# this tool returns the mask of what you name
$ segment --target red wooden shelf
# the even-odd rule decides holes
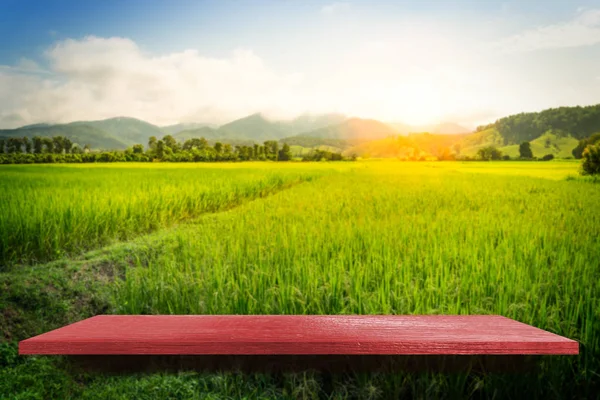
[[[230,315],[150,316],[104,315],[90,318],[20,342],[19,354],[74,355],[521,355],[566,355],[579,353],[579,342],[500,316],[438,316],[346,315],[324,316],[294,315],[258,315],[250,316]]]

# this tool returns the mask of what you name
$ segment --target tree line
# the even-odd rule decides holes
[[[19,154],[23,153],[28,154],[81,154],[89,150],[89,145],[86,145],[82,148],[78,145],[74,143],[68,138],[62,136],[44,137],[35,136],[31,139],[27,137],[19,138],[0,139],[0,154]]]
[[[154,161],[175,162],[205,162],[228,161],[291,161],[293,157],[290,146],[284,143],[280,149],[278,141],[272,140],[266,141],[262,144],[232,146],[231,144],[216,142],[212,147],[205,138],[191,138],[182,143],[178,142],[172,135],[166,135],[161,140],[154,136],[150,137],[146,148],[140,143],[121,151],[92,151],[87,144],[82,148],[67,138],[60,136],[51,137],[17,138],[0,139],[0,163],[4,164],[23,163],[63,163],[108,162],[150,162]],[[340,154],[321,150],[313,150],[302,157],[302,161],[343,161],[347,159]]]

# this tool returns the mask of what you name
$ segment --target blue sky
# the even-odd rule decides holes
[[[303,112],[341,112],[351,115],[417,124],[451,120],[471,127],[517,111],[534,111],[549,107],[599,103],[600,84],[600,1],[503,2],[487,1],[319,1],[307,0],[253,1],[26,1],[0,0],[0,119],[0,128],[35,122],[63,122],[126,115],[164,124],[182,121],[224,122],[256,111],[278,118],[288,118]]]

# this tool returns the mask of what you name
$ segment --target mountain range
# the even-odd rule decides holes
[[[298,153],[314,148],[325,148],[329,150],[375,157],[403,157],[407,152],[435,154],[449,147],[454,154],[473,155],[482,147],[493,145],[498,147],[506,154],[513,156],[518,155],[518,145],[523,141],[530,141],[536,156],[550,153],[562,157],[567,157],[580,140],[600,131],[600,105],[582,107],[562,107],[535,113],[522,113],[502,118],[493,123],[479,127],[473,132],[455,123],[447,122],[424,126],[413,126],[398,122],[386,123],[373,119],[349,118],[341,114],[303,115],[291,120],[274,120],[257,113],[220,126],[203,123],[183,123],[161,127],[135,118],[119,117],[93,121],[79,121],[63,124],[33,124],[14,129],[0,130],[0,138],[64,136],[81,146],[88,144],[94,150],[121,150],[136,144],[146,145],[151,136],[159,138],[169,134],[179,141],[203,137],[211,143],[217,142],[248,145],[273,139],[288,144]]]
[[[169,134],[181,141],[197,137],[203,137],[210,141],[221,141],[225,143],[262,142],[269,140],[284,140],[298,136],[300,138],[316,138],[326,141],[330,139],[352,142],[379,139],[392,135],[404,134],[411,130],[405,124],[402,130],[395,129],[393,124],[386,124],[376,120],[353,118],[348,118],[342,114],[302,115],[292,120],[282,121],[269,119],[260,113],[256,113],[220,126],[204,123],[183,123],[161,127],[135,118],[119,117],[93,121],[79,121],[63,124],[48,124],[44,123],[28,125],[15,129],[0,130],[0,138],[18,137],[51,136],[62,135],[81,145],[88,144],[94,149],[119,150],[137,144],[146,144],[151,136],[159,138]],[[452,125],[450,131],[436,128],[436,132],[453,133],[457,125]],[[465,127],[462,132],[468,131]]]

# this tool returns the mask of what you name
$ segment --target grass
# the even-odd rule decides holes
[[[578,145],[579,141],[571,136],[561,137],[551,133],[546,133],[530,142],[533,155],[536,157],[540,158],[547,154],[551,154],[558,158],[566,158],[573,157],[572,150]],[[519,144],[499,148],[501,149],[503,155],[508,155],[512,158],[519,157]]]
[[[275,398],[490,397],[591,397],[600,386],[600,216],[597,212],[600,186],[592,181],[568,178],[577,172],[577,162],[429,163],[365,162],[344,164],[311,163],[287,164],[282,171],[267,162],[199,168],[145,166],[164,175],[226,176],[231,185],[244,185],[248,178],[273,174],[296,178],[300,176],[317,178],[253,201],[244,201],[209,213],[203,208],[184,217],[192,220],[128,240],[114,241],[111,246],[81,254],[69,254],[50,264],[14,267],[0,275],[0,303],[7,326],[0,367],[0,394],[14,393],[23,398],[71,397],[94,398],[217,398],[228,397]],[[538,372],[521,376],[471,375],[354,374],[331,377],[315,373],[280,375],[206,374],[137,375],[114,377],[99,375],[89,376],[71,370],[64,360],[39,357],[15,358],[15,340],[100,312],[159,314],[203,313],[216,314],[499,314],[581,341],[581,354],[577,357],[545,357]],[[122,170],[99,169],[105,177]],[[188,195],[182,178],[181,196]]]
[[[478,150],[487,146],[495,146],[505,155],[515,158],[519,158],[519,144],[504,146],[502,137],[494,127],[480,132],[477,132],[469,136],[462,141],[462,148],[460,154],[464,156],[475,156]],[[572,151],[578,144],[578,140],[570,136],[560,136],[547,132],[535,139],[530,141],[532,152],[534,156],[540,158],[548,154],[552,154],[556,158],[573,158]]]
[[[179,168],[164,166],[145,168],[138,165],[126,164],[113,166],[96,165],[92,167],[72,165],[66,166],[45,165],[4,167],[0,172],[0,267],[19,262],[42,262],[58,258],[62,255],[76,253],[106,244],[115,239],[126,240],[140,234],[155,230],[207,212],[214,212],[234,206],[246,200],[264,196],[286,187],[316,177],[316,171],[295,169],[277,170],[253,167],[224,168],[216,169],[195,164]]]

